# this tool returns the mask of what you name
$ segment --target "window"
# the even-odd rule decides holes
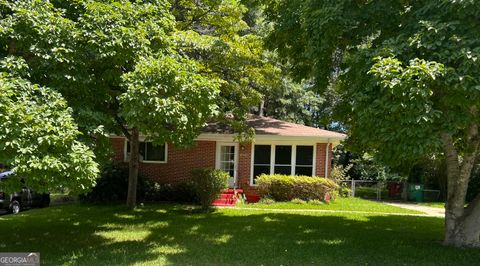
[[[311,176],[313,173],[313,146],[296,146],[296,153],[295,170],[295,174],[298,175],[302,175]]]
[[[270,174],[271,151],[271,146],[269,145],[255,145],[254,148],[254,152],[253,173],[253,179],[252,181],[254,185],[256,183],[256,179],[259,175],[264,174]]]
[[[140,161],[147,162],[166,162],[167,153],[166,144],[162,145],[155,145],[151,142],[140,142],[139,147]],[[126,141],[126,158],[127,162],[129,160],[130,150],[130,145],[129,141]]]
[[[297,175],[313,176],[315,158],[313,145],[254,145],[253,155],[252,184],[256,184],[256,178],[262,174],[274,174]]]
[[[292,174],[291,170],[292,166],[292,146],[280,145],[276,146],[275,147],[275,160],[274,173],[277,174],[291,175]]]

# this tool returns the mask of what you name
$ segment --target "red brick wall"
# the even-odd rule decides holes
[[[239,158],[238,165],[238,175],[239,187],[243,189],[248,196],[253,195],[258,195],[256,188],[250,185],[251,166],[252,144],[245,144],[240,146]]]
[[[152,180],[162,183],[173,183],[185,181],[191,178],[191,171],[196,168],[215,167],[216,151],[216,141],[197,141],[194,146],[188,149],[181,149],[173,147],[173,145],[168,145],[168,152],[167,163],[163,164],[155,163],[140,163],[140,174]],[[239,187],[243,189],[247,196],[259,196],[256,187],[250,185],[252,146],[251,144],[240,145],[238,161],[238,181]],[[325,155],[326,143],[317,143],[316,154],[316,175],[323,177],[325,174]],[[124,158],[124,138],[112,138],[112,145],[114,152],[114,160],[123,162]],[[332,158],[332,146],[330,143],[329,148],[329,161],[330,163]],[[330,176],[332,165],[329,163],[329,176]]]
[[[316,176],[325,177],[325,165],[326,149],[327,143],[317,143],[316,154]],[[332,153],[332,144],[329,144],[328,166],[328,177],[330,177],[332,166],[331,162],[333,154]]]
[[[139,172],[140,174],[149,179],[161,183],[176,183],[187,180],[191,178],[191,171],[196,168],[215,167],[215,163],[216,143],[213,141],[197,141],[194,146],[188,149],[181,149],[169,144],[168,146],[167,163],[140,163]],[[112,145],[114,152],[114,160],[123,162],[124,158],[124,139],[120,138],[112,138]]]
[[[123,138],[111,138],[112,147],[113,151],[113,160],[119,162],[123,162],[124,160],[124,151],[125,139]]]

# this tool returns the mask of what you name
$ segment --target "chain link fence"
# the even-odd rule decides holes
[[[357,197],[365,199],[384,200],[405,200],[407,197],[405,189],[404,189],[406,184],[402,182],[384,181],[360,180],[344,180],[341,185],[350,189],[349,196],[353,197]]]
[[[386,201],[393,200],[393,201],[400,200],[408,200],[408,183],[404,182],[386,181],[362,180],[345,180],[341,182],[341,186],[349,189],[348,195],[352,197],[364,198],[362,199],[382,200]],[[440,200],[440,191],[431,189],[423,189],[423,195],[422,199],[425,201],[436,201]]]

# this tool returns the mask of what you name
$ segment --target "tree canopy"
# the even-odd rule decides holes
[[[98,168],[93,152],[85,145],[78,141],[79,132],[66,102],[60,94],[48,88],[32,85],[29,81],[12,77],[0,71],[0,162],[9,165],[13,165],[15,174],[6,181],[0,182],[0,189],[8,191],[21,191],[21,178],[31,188],[38,191],[48,191],[60,187],[79,193],[84,191],[94,185],[98,172]]]
[[[263,89],[276,84],[274,80],[279,76],[276,67],[267,56],[263,48],[263,39],[243,20],[247,9],[240,1],[233,0],[177,1],[158,0],[140,1],[86,0],[14,1],[0,0],[0,56],[8,59],[11,65],[23,64],[22,71],[8,74],[63,96],[80,133],[76,138],[94,151],[99,162],[109,158],[109,135],[114,134],[132,138],[132,131],[140,132],[156,144],[169,142],[179,146],[191,145],[206,121],[215,119],[230,123],[241,132],[250,107],[257,104]],[[61,172],[51,172],[52,175],[63,176]],[[232,115],[236,119],[226,119]]]
[[[412,160],[441,148],[439,132],[446,130],[455,135],[464,133],[469,122],[478,121],[478,116],[471,113],[471,108],[479,105],[478,80],[478,31],[473,20],[478,17],[477,4],[470,1],[380,1],[361,3],[354,1],[304,1],[300,3],[292,1],[270,1],[267,10],[275,28],[270,37],[269,45],[292,63],[291,72],[297,79],[313,78],[317,91],[325,91],[333,82],[342,94],[343,101],[337,104],[337,112],[349,127],[351,146],[355,148],[377,150],[384,161],[394,164]]]
[[[480,65],[478,61],[480,50],[479,29],[476,24],[480,16],[480,3],[476,1],[427,0],[417,1],[293,1],[274,0],[266,1],[268,18],[273,24],[274,29],[270,35],[269,45],[291,63],[290,73],[297,79],[313,79],[318,92],[322,92],[329,86],[335,85],[341,96],[335,111],[348,128],[350,149],[375,153],[376,157],[389,165],[404,169],[422,157],[443,152],[447,163],[448,189],[446,243],[461,246],[475,246],[480,244],[479,206],[480,196],[464,210],[465,195],[473,164],[478,152],[480,138],[478,134],[480,99]]]

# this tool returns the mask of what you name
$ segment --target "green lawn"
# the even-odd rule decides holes
[[[122,206],[99,206],[71,204],[67,205],[26,211],[16,216],[10,215],[0,216],[0,252],[40,251],[43,265],[227,265],[424,265],[478,265],[480,254],[478,250],[453,249],[440,245],[443,229],[443,220],[439,218],[348,213],[272,213],[267,211],[223,209],[207,214],[200,214],[180,206],[164,204],[148,205],[133,212],[126,211]]]
[[[304,204],[300,204],[289,202],[276,202],[272,204],[263,204],[259,203],[253,204],[248,204],[236,205],[240,208],[251,208],[274,209],[310,209],[331,210],[350,211],[369,212],[392,213],[419,214],[423,213],[422,212],[401,208],[373,201],[356,198],[338,198],[337,200],[333,201],[329,204],[320,204],[322,205],[308,203]]]

